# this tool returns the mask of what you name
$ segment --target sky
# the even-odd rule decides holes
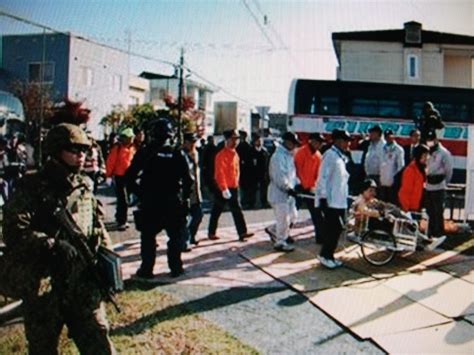
[[[157,59],[175,62],[179,59],[180,48],[184,48],[185,63],[192,71],[190,78],[198,81],[210,83],[217,89],[213,100],[239,100],[255,106],[271,106],[271,112],[286,112],[290,82],[295,78],[335,79],[337,63],[330,36],[334,32],[391,29],[401,29],[404,22],[414,20],[422,23],[423,29],[474,36],[474,0],[315,0],[311,1],[279,0],[94,0],[0,0],[0,10],[46,25],[61,31],[69,31],[112,46],[125,49],[130,48],[131,52]],[[152,60],[131,56],[131,73],[138,74],[145,70],[166,74],[173,74],[173,67]],[[0,33],[41,32],[38,28],[0,16]]]

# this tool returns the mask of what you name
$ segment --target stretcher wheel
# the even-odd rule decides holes
[[[361,239],[361,249],[364,259],[369,263],[375,266],[380,266],[384,265],[388,263],[394,258],[396,251],[396,242],[394,236],[391,234],[381,230],[370,230],[363,235]]]

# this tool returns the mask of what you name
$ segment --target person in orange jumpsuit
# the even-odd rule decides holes
[[[208,237],[212,240],[220,239],[216,234],[219,218],[226,204],[228,203],[231,211],[240,241],[245,241],[245,239],[251,237],[254,233],[248,233],[246,223],[244,218],[239,200],[239,190],[240,162],[236,149],[239,136],[235,130],[224,131],[225,145],[217,154],[215,158],[214,178],[217,185],[217,189],[214,204],[211,213],[208,230]]]

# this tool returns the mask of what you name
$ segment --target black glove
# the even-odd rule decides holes
[[[53,248],[53,254],[55,258],[57,263],[64,266],[73,261],[78,257],[78,252],[76,248],[68,242],[64,240],[57,240]]]
[[[298,193],[294,190],[296,189],[288,189],[287,192],[288,195],[296,198],[297,194]]]
[[[301,193],[305,192],[305,190],[301,184],[297,184],[294,189],[297,193]]]

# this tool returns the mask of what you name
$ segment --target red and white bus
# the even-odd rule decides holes
[[[453,154],[455,171],[453,181],[460,183],[465,182],[468,129],[468,124],[474,124],[474,89],[467,89],[425,86],[360,82],[343,81],[334,81],[295,79],[291,84],[289,96],[289,107],[288,130],[298,133],[304,141],[310,132],[319,132],[325,134],[330,134],[334,128],[344,129],[356,137],[361,138],[372,125],[379,124],[383,130],[392,129],[395,133],[398,142],[403,145],[409,143],[409,133],[414,127],[414,118],[420,115],[424,102],[431,101],[440,112],[445,125],[444,129],[438,132],[438,136],[445,147]],[[360,162],[361,152],[357,150],[356,138],[352,145],[354,162]]]

